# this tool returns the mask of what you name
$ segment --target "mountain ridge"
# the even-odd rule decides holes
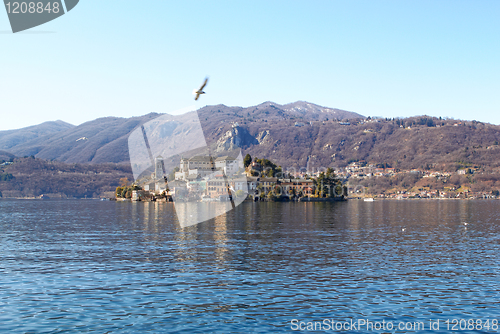
[[[76,126],[60,120],[56,121],[50,121],[44,122],[40,124],[27,127],[19,129],[0,131],[0,150],[4,150],[6,151],[22,143],[38,138],[42,136],[52,134],[61,131],[70,129]]]
[[[444,169],[457,169],[466,164],[486,165],[492,168],[498,167],[498,143],[500,139],[500,126],[473,121],[464,121],[426,116],[418,116],[401,119],[374,119],[344,110],[324,107],[304,101],[298,101],[283,105],[268,101],[255,106],[245,107],[232,107],[221,104],[205,106],[197,110],[207,143],[227,147],[240,146],[244,152],[256,157],[270,159],[283,166],[300,168],[309,165],[328,167],[344,167],[355,160],[372,164],[382,164],[405,169],[434,167]],[[37,137],[25,136],[26,140],[5,148],[5,136],[15,136],[17,131],[0,132],[0,149],[16,156],[33,156],[47,160],[56,160],[68,163],[129,163],[128,146],[128,136],[133,130],[162,114],[151,113],[146,115],[128,118],[105,117],[67,128],[60,124],[43,132]],[[36,133],[32,128],[27,134]]]
[[[103,117],[75,126],[61,121],[45,122],[37,126],[32,126],[15,130],[0,131],[0,149],[18,156],[33,156],[48,160],[57,160],[69,163],[127,163],[129,159],[127,143],[128,136],[134,129],[161,114],[150,113],[146,115],[128,118],[116,117]],[[364,117],[358,114],[338,109],[333,109],[320,106],[307,102],[299,101],[282,106],[270,101],[255,106],[247,107],[230,107],[222,104],[200,108],[201,113],[218,114],[223,111],[224,117],[230,116],[241,118],[250,113],[256,118],[266,117],[270,120],[299,119],[322,119],[330,117]],[[214,125],[208,122],[208,116],[203,128],[211,129]]]

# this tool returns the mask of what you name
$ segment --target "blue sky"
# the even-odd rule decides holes
[[[302,100],[325,106],[353,111],[368,116],[401,117],[423,114],[481,121],[500,124],[500,1],[346,1],[176,1],[150,0],[132,1],[82,0],[71,12],[53,21],[25,32],[12,34],[6,12],[0,9],[0,130],[18,128],[57,119],[76,124],[106,116],[130,117],[155,112],[170,112],[184,107],[223,104],[233,106],[252,106],[269,100],[282,104]],[[195,102],[191,93],[207,74],[211,77],[205,95]]]

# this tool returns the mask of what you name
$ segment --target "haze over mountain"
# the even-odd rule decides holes
[[[456,169],[461,164],[479,164],[498,167],[498,143],[500,139],[500,126],[478,122],[447,120],[424,116],[401,119],[368,119],[358,113],[318,106],[311,103],[300,101],[284,105],[268,102],[246,108],[221,105],[207,106],[197,110],[208,143],[226,147],[239,146],[255,157],[270,159],[285,167],[303,167],[307,165],[318,167],[342,167],[353,161],[363,161],[403,168],[427,168]],[[129,163],[128,146],[128,136],[135,128],[161,115],[152,113],[138,117],[126,118],[106,117],[75,126],[60,122],[49,122],[30,128],[0,132],[0,150],[19,156],[34,156],[48,160],[56,160],[69,163]]]
[[[28,127],[30,136],[24,135],[25,129],[6,131],[11,133],[4,136],[0,131],[0,150],[7,151],[18,156],[34,156],[48,160],[56,160],[69,163],[101,163],[112,162],[121,163],[128,162],[128,135],[138,126],[158,116],[158,114],[152,113],[144,116],[128,118],[107,117],[84,123],[78,126],[62,127],[58,129],[54,128],[52,132],[43,131],[45,123],[41,124],[42,129],[38,132],[38,126]],[[13,141],[3,141],[3,136],[7,139],[16,138],[16,145],[12,145]]]
[[[15,130],[0,131],[0,150],[4,150],[8,151],[11,149],[15,150],[15,147],[27,142],[31,141],[44,136],[50,135],[66,130],[73,128],[74,126],[68,123],[59,120],[57,121],[50,121],[37,125]]]

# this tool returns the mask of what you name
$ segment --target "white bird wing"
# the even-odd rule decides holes
[[[202,85],[199,89],[199,91],[202,91],[205,86],[206,86],[208,81],[208,77],[206,77],[203,84]]]

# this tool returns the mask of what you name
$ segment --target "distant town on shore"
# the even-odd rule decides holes
[[[411,199],[418,198],[441,199],[499,199],[500,195],[496,189],[497,175],[485,172],[483,168],[476,166],[465,166],[454,172],[436,171],[429,169],[413,169],[407,170],[361,162],[352,162],[344,168],[320,168],[284,169],[267,159],[256,158],[246,165],[239,175],[245,175],[248,199],[269,201],[292,200],[302,201],[317,198],[360,198]],[[138,193],[134,199],[151,200],[156,199],[165,200],[175,192],[176,186],[182,185],[186,190],[195,189],[198,194],[202,193],[205,198],[220,198],[228,195],[227,186],[233,189],[235,193],[244,189],[243,183],[234,178],[225,183],[222,172],[211,180],[202,180],[201,174],[208,172],[194,166],[198,157],[184,160],[186,168],[178,167],[167,179],[173,180],[169,189],[163,178],[157,180],[154,172],[149,180],[140,185],[132,182],[133,178],[129,166],[121,164],[67,164],[55,161],[47,161],[32,157],[26,157],[0,162],[0,198],[109,198],[132,199],[134,190]],[[227,158],[216,161],[218,171],[227,169],[233,161]]]

